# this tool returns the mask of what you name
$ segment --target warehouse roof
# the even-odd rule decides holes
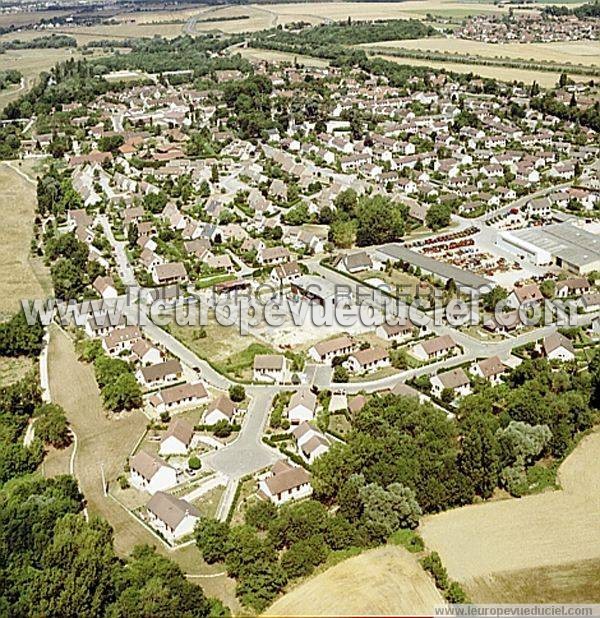
[[[491,289],[493,285],[491,281],[477,274],[434,259],[426,255],[420,254],[397,243],[393,243],[379,247],[379,251],[383,256],[384,261],[390,258],[394,260],[402,260],[420,268],[424,271],[438,276],[446,280],[453,279],[459,288],[466,288],[477,290],[483,288],[487,288]]]

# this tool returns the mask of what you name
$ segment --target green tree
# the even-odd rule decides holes
[[[361,198],[356,210],[357,226],[356,242],[358,246],[363,246],[387,243],[399,240],[404,232],[404,217],[402,207],[381,195],[370,197]]]
[[[67,447],[71,442],[71,434],[69,430],[68,423],[64,410],[59,405],[52,403],[48,403],[39,407],[37,411],[37,420],[35,426],[35,433],[45,444],[50,444],[59,449]]]
[[[484,309],[488,311],[494,311],[497,305],[508,297],[508,293],[506,289],[500,286],[495,286],[494,288],[482,296],[482,301]]]
[[[447,204],[441,203],[436,203],[430,206],[426,214],[426,223],[428,227],[434,231],[436,231],[449,225],[451,220],[451,209]]]
[[[499,446],[498,441],[491,428],[489,422],[479,415],[471,424],[470,430],[464,435],[461,443],[462,449],[459,460],[459,466],[462,472],[472,481],[475,492],[484,498],[489,498],[497,486],[500,462],[499,457]]]
[[[355,243],[356,237],[356,223],[351,220],[335,220],[330,227],[330,234],[331,240],[336,247],[343,248],[350,248]]]
[[[272,521],[277,517],[277,509],[273,503],[269,501],[265,501],[261,500],[253,503],[247,507],[244,515],[246,524],[254,527],[262,531],[267,530]]]
[[[215,519],[205,518],[201,518],[197,524],[194,533],[197,545],[205,561],[210,564],[224,560],[226,555],[226,549],[229,536],[229,526],[225,523]]]

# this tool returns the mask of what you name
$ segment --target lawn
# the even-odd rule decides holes
[[[208,518],[212,518],[216,517],[218,506],[225,490],[225,486],[218,486],[197,499],[193,501],[193,505],[199,510],[201,517]]]
[[[251,335],[242,335],[233,327],[223,326],[217,323],[213,318],[206,327],[190,326],[179,326],[173,321],[169,326],[169,332],[188,347],[201,358],[205,359],[211,363],[216,370],[242,380],[251,380],[254,357],[258,354],[267,354],[276,352],[271,347],[259,341]]]

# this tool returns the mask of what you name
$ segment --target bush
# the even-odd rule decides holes
[[[344,367],[339,365],[334,368],[333,377],[333,381],[339,383],[344,383],[349,381],[349,374],[348,370]]]
[[[225,438],[231,435],[233,429],[230,423],[224,419],[222,419],[212,426],[212,430],[215,436],[221,438]]]
[[[201,465],[201,460],[196,456],[194,455],[189,458],[188,463],[188,467],[192,470],[197,470],[201,469],[202,463]]]
[[[447,571],[443,565],[437,552],[433,552],[420,561],[422,567],[432,575],[438,588],[443,591],[447,590],[449,584]]]
[[[463,604],[470,602],[465,591],[464,591],[459,583],[455,581],[451,582],[445,595],[447,601],[452,604]]]
[[[235,384],[229,387],[229,396],[232,401],[237,403],[241,402],[245,399],[246,395],[245,390],[243,386],[239,384]]]
[[[417,553],[423,551],[425,546],[421,537],[415,532],[409,529],[399,529],[389,537],[389,542],[396,545],[400,545],[412,553]]]

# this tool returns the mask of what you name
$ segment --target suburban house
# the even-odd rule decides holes
[[[530,285],[519,286],[515,286],[507,300],[507,305],[513,308],[517,309],[521,306],[530,306],[538,303],[543,302],[544,298],[537,284],[528,284]]]
[[[152,277],[154,282],[158,285],[167,285],[186,282],[187,274],[184,264],[180,262],[173,262],[171,263],[157,264],[152,271]]]
[[[306,387],[297,390],[290,399],[287,411],[288,418],[291,424],[299,424],[313,419],[315,415],[317,404],[317,397],[310,389]]]
[[[274,247],[266,247],[260,251],[257,256],[257,261],[262,265],[275,265],[290,261],[290,253],[288,248],[281,246],[276,246]]]
[[[255,355],[253,366],[253,377],[255,381],[266,382],[281,383],[285,381],[287,370],[287,359],[282,355],[268,354]]]
[[[197,521],[200,516],[199,512],[195,507],[184,500],[176,497],[170,494],[159,491],[153,495],[147,505],[147,513],[148,523],[164,537],[167,541],[171,543],[193,533]]]
[[[430,379],[431,385],[431,391],[432,395],[439,398],[445,389],[449,389],[453,391],[456,396],[463,396],[468,395],[471,391],[469,378],[462,368],[456,368],[451,370],[434,376]]]
[[[547,336],[543,339],[542,348],[543,354],[550,360],[555,360],[564,362],[573,361],[575,358],[575,349],[571,341],[566,337],[560,333],[557,332]]]
[[[384,367],[388,367],[391,364],[389,356],[386,350],[380,347],[373,347],[351,353],[345,364],[348,369],[354,372],[372,372]]]
[[[178,359],[170,359],[169,360],[140,368],[136,371],[136,378],[141,385],[150,388],[175,382],[182,378],[182,367]]]
[[[373,262],[369,255],[366,252],[362,251],[345,255],[338,258],[334,264],[335,267],[339,270],[352,274],[373,269]]]
[[[114,280],[109,276],[101,277],[103,276],[97,276],[92,285],[92,286],[97,293],[104,299],[114,299],[118,297],[118,292],[115,285]]]
[[[587,279],[580,277],[575,277],[559,281],[556,285],[556,296],[560,298],[564,298],[575,295],[579,296],[590,291],[591,287]]]
[[[484,379],[495,385],[499,384],[501,381],[501,377],[506,373],[507,368],[497,355],[474,363],[473,363],[470,368],[471,373],[476,376]]]
[[[259,492],[266,498],[275,504],[280,505],[294,499],[309,497],[312,493],[312,488],[310,484],[310,475],[304,468],[294,466],[284,460],[279,460],[272,467],[268,475],[259,482]]]
[[[207,425],[213,425],[223,420],[229,423],[233,421],[235,414],[237,410],[235,405],[227,395],[223,394],[211,401],[204,415],[204,423]]]
[[[116,356],[125,351],[130,351],[134,343],[142,338],[142,334],[138,327],[134,326],[125,326],[125,327],[113,330],[102,339],[102,348],[111,356]]]
[[[153,346],[147,341],[144,339],[136,340],[131,347],[131,351],[137,361],[144,365],[153,365],[162,362],[162,352],[157,348]]]
[[[130,460],[130,480],[132,485],[141,490],[146,491],[151,494],[171,488],[177,484],[177,473],[175,469],[156,456],[141,450]]]
[[[297,262],[288,262],[276,265],[271,272],[270,276],[271,280],[275,285],[282,286],[288,285],[293,281],[301,276],[302,274]]]
[[[413,332],[418,328],[409,321],[400,321],[394,324],[389,324],[385,322],[376,328],[375,335],[386,341],[400,343],[408,340],[413,336]]]
[[[291,432],[297,443],[298,450],[302,456],[309,464],[313,463],[315,459],[329,450],[330,444],[326,437],[319,431],[313,427],[307,422],[303,422]]]
[[[351,337],[342,334],[342,336],[320,342],[311,347],[308,351],[309,356],[317,362],[330,364],[335,357],[348,355],[357,347]]]
[[[121,314],[114,316],[107,312],[101,311],[93,311],[89,316],[85,323],[84,329],[86,334],[91,338],[103,337],[107,335],[113,330],[125,326],[125,317]]]
[[[154,410],[159,414],[171,411],[180,407],[187,407],[200,405],[204,403],[208,400],[208,394],[203,384],[199,382],[194,384],[187,383],[180,385],[173,386],[160,390],[149,398],[149,403]]]
[[[173,418],[170,422],[166,432],[160,443],[159,451],[159,455],[163,456],[176,455],[186,455],[191,445],[194,434],[194,428],[187,420],[180,418]]]
[[[523,326],[522,320],[518,310],[514,310],[514,311],[502,313],[491,317],[483,323],[483,328],[489,332],[498,334],[511,332]]]
[[[416,398],[422,403],[428,399],[425,395],[414,388],[402,382],[397,382],[394,386],[390,391],[392,395],[398,396]]]
[[[452,339],[450,335],[442,335],[419,343],[412,348],[411,352],[417,359],[425,361],[440,358],[445,356],[452,352],[461,350],[456,342]]]
[[[585,312],[589,312],[593,311],[600,310],[600,293],[589,293],[582,296],[580,300],[580,304]]]

